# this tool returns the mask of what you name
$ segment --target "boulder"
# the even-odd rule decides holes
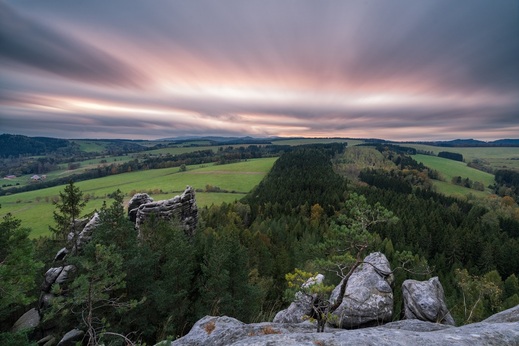
[[[40,295],[39,305],[40,303],[39,308],[42,310],[44,310],[48,308],[52,305],[52,301],[55,297],[55,295],[51,293],[42,293],[41,297]]]
[[[274,323],[299,323],[305,321],[304,317],[312,314],[312,307],[314,299],[314,296],[302,293],[301,290],[295,294],[295,298],[294,300],[287,309],[282,310],[277,313],[273,320]],[[324,279],[324,275],[319,274],[309,279],[304,283],[302,284],[302,288],[308,288],[313,285],[317,284],[322,283]]]
[[[315,333],[315,327],[311,322],[297,323],[265,323],[245,324],[235,319],[228,317],[215,317],[207,316],[198,321],[187,335],[175,341],[163,341],[155,346],[214,346],[277,345],[366,345],[389,346],[425,345],[440,346],[447,345],[470,346],[499,345],[519,345],[519,321],[516,321],[519,306],[501,313],[497,314],[482,322],[457,327],[417,320],[405,320],[388,323],[382,326],[351,330],[327,328],[325,333]],[[503,322],[488,322],[495,320]]]
[[[66,282],[76,270],[76,267],[73,265],[67,265],[63,267],[60,273],[57,278],[56,277],[55,283],[62,284]]]
[[[81,330],[77,329],[72,329],[64,335],[57,345],[58,346],[75,346],[78,341],[82,341],[84,334],[85,333]]]
[[[153,215],[164,220],[177,220],[180,224],[184,231],[189,236],[194,235],[198,219],[198,210],[195,198],[195,192],[193,188],[189,186],[187,186],[185,191],[180,195],[167,200],[146,203],[142,204],[137,208],[135,225],[137,229],[152,215]]]
[[[55,282],[57,278],[60,274],[63,269],[63,267],[53,267],[48,269],[46,273],[44,275],[44,281],[41,286],[41,290],[46,293],[50,292],[52,286]]]
[[[22,330],[31,329],[37,327],[40,322],[41,318],[39,313],[34,307],[26,312],[16,321],[12,327],[11,331],[15,333]]]
[[[61,284],[67,281],[72,273],[76,270],[76,267],[72,265],[65,265],[67,266],[55,267],[51,268],[46,271],[44,281],[42,284],[41,289],[44,293],[48,293],[51,289],[53,284],[56,283]]]
[[[378,325],[391,321],[393,309],[393,292],[391,286],[393,278],[388,260],[382,253],[376,252],[369,255],[365,258],[363,262],[353,273],[350,277],[345,292],[344,299],[340,306],[333,312],[333,316],[329,320],[329,324],[335,327],[349,329],[369,326]],[[332,302],[337,300],[340,292],[340,284],[332,291],[331,300]]]
[[[444,291],[442,286],[437,277],[433,277],[427,281],[405,280],[402,285],[404,304],[404,318],[409,319],[413,319],[450,325],[455,325],[455,322],[448,309],[445,302]]]

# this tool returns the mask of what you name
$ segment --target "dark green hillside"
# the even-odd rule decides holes
[[[302,147],[292,152],[282,155],[276,162],[268,175],[250,195],[246,200],[253,206],[263,205],[267,203],[278,204],[289,210],[298,206],[319,204],[328,211],[332,211],[343,198],[343,194],[346,189],[346,184],[344,179],[334,172],[331,160],[331,154],[319,149],[311,147]]]
[[[72,144],[68,140],[62,139],[42,137],[29,137],[21,135],[2,134],[0,137],[0,157],[4,157],[24,155],[34,156],[47,154],[62,149],[71,148]]]

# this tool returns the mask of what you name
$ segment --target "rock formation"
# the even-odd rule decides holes
[[[267,323],[245,324],[235,319],[228,317],[215,317],[207,316],[198,321],[187,335],[173,342],[163,341],[156,346],[193,346],[197,345],[214,346],[231,345],[235,346],[254,345],[368,345],[386,346],[407,345],[461,345],[472,346],[495,345],[519,345],[519,306],[490,317],[482,322],[457,327],[416,320],[405,320],[389,323],[382,326],[352,330],[334,329],[329,328],[323,333],[315,333],[315,326],[308,322],[294,324],[290,323]]]
[[[359,266],[354,272],[349,279],[342,304],[332,314],[337,318],[332,318],[328,321],[331,326],[348,329],[382,324],[391,320],[393,308],[393,292],[391,286],[393,278],[388,260],[382,253],[378,252],[369,255],[364,259],[364,263]],[[333,290],[331,297],[332,302],[337,299],[340,291],[340,285]]]
[[[310,316],[312,312],[312,308],[314,297],[300,291],[295,294],[295,300],[290,305],[287,309],[282,310],[278,312],[274,318],[273,323],[299,323],[304,321],[305,315]],[[319,274],[314,277],[309,279],[302,286],[302,288],[308,288],[313,285],[322,283],[325,277],[321,274]]]
[[[445,324],[450,325],[456,325],[446,305],[443,288],[437,277],[433,277],[427,281],[405,280],[402,285],[403,296],[404,300],[404,317],[407,319],[419,319],[419,320]]]
[[[177,220],[187,235],[192,236],[195,231],[198,219],[198,210],[195,198],[195,191],[191,186],[187,186],[185,190],[180,196],[176,196],[171,199],[154,202],[150,197],[145,194],[141,194],[136,198],[132,198],[129,208],[134,208],[129,211],[130,220],[135,216],[135,224],[137,229],[152,215],[165,220]],[[144,202],[148,200],[150,202]]]
[[[137,216],[137,212],[139,207],[144,204],[150,203],[154,201],[148,194],[144,193],[136,193],[130,200],[128,206],[128,216],[130,220],[134,223],[136,222]]]

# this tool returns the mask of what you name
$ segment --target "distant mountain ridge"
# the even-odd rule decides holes
[[[58,151],[77,151],[79,148],[74,144],[74,140],[46,137],[32,137],[14,134],[0,134],[0,157],[7,157],[11,155],[43,155]],[[390,141],[382,139],[368,138],[358,138],[355,140],[363,140],[368,143],[377,144],[389,143],[398,145],[414,143],[415,144],[423,144],[441,147],[519,147],[519,139],[501,139],[493,141],[484,141],[472,139],[458,139],[447,141]],[[173,144],[180,144],[195,141],[208,141],[212,145],[267,144],[275,144],[275,141],[282,140],[291,140],[311,138],[313,137],[253,137],[249,136],[239,137],[211,136],[181,136],[183,137],[164,138],[155,141],[169,141]],[[145,140],[102,139],[104,140],[88,139],[91,141],[111,142],[114,148],[124,147],[126,150],[137,151],[145,148],[137,143]],[[355,139],[353,138],[332,137],[339,140],[350,139]]]
[[[519,147],[519,139],[501,139],[489,142],[472,139],[454,139],[456,140],[447,141],[415,142],[407,142],[410,143],[414,143],[432,145],[442,147]]]

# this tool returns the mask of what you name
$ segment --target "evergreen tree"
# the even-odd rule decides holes
[[[82,209],[86,204],[82,199],[83,194],[79,188],[75,186],[73,181],[70,181],[63,191],[60,191],[59,196],[59,201],[55,203],[56,209],[52,215],[57,226],[53,227],[49,227],[50,231],[52,232],[56,239],[66,241],[69,234],[72,230],[75,234],[77,230],[74,230],[75,220],[79,218]]]
[[[30,229],[21,227],[21,221],[15,218],[10,214],[6,214],[0,224],[0,323],[20,306],[24,306],[37,299],[29,293],[36,286],[35,279],[36,273],[44,264],[34,259],[34,247],[32,242],[28,237],[30,233]]]
[[[51,318],[58,314],[66,318],[72,313],[80,325],[86,330],[87,345],[99,345],[104,335],[117,334],[106,330],[110,327],[107,321],[107,317],[114,310],[121,317],[123,313],[135,307],[138,302],[125,300],[124,290],[126,286],[126,274],[123,270],[123,257],[116,252],[114,244],[109,246],[90,243],[85,247],[83,255],[77,257],[78,275],[70,285],[67,294],[59,296],[52,303]]]

